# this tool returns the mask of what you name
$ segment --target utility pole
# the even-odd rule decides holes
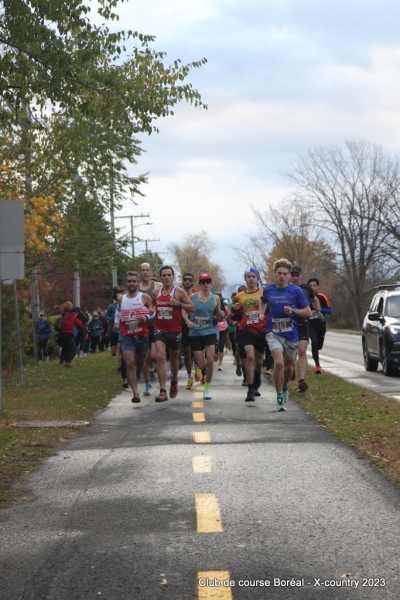
[[[111,224],[111,229],[114,241],[115,243],[115,228],[114,205],[114,185],[113,168],[113,164],[111,159],[110,170],[110,202]],[[114,265],[112,268],[112,286],[114,289],[117,285],[117,270]]]
[[[132,258],[135,258],[135,243],[134,228],[135,230],[134,221],[132,221],[136,218],[150,218],[150,214],[142,214],[144,213],[137,215],[130,215],[118,216],[114,217],[114,219],[123,218],[129,218],[130,220],[130,224],[131,228],[130,232],[131,238],[131,252]],[[141,225],[152,225],[152,223],[148,222],[147,223],[143,223],[137,226],[138,227]]]

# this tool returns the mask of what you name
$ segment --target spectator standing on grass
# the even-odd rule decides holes
[[[36,337],[38,352],[38,362],[42,362],[43,358],[48,362],[49,358],[47,347],[51,332],[51,325],[45,317],[44,313],[40,311],[38,321],[36,322],[35,329]]]
[[[103,333],[101,337],[99,349],[101,351],[103,351],[107,349],[109,344],[108,333],[108,324],[107,320],[105,316],[105,311],[100,309],[99,314],[99,320],[101,321],[102,325]]]
[[[95,353],[97,347],[100,353],[100,346],[101,338],[103,334],[103,327],[102,323],[99,318],[99,314],[96,312],[92,312],[92,318],[88,325],[88,330],[90,338],[90,345],[91,353]]]
[[[65,368],[72,368],[72,361],[76,354],[76,345],[74,335],[74,329],[83,327],[82,321],[78,318],[77,313],[75,308],[72,308],[72,303],[67,301],[64,305],[65,310],[62,317],[61,326],[62,352],[60,362],[65,362]]]
[[[82,322],[82,327],[76,327],[74,331],[75,337],[75,341],[77,352],[78,357],[84,357],[84,350],[85,338],[88,332],[87,330],[88,318],[86,314],[82,312],[81,307],[75,307],[74,310],[77,315],[78,319]]]

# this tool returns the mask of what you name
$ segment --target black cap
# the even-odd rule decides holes
[[[297,273],[301,274],[302,272],[302,268],[300,266],[296,265],[292,267],[291,273]]]

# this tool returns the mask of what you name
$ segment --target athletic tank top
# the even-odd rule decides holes
[[[264,316],[264,320],[260,323],[259,318],[259,301],[262,295],[263,291],[260,287],[254,292],[247,293],[246,291],[240,292],[236,295],[235,302],[240,304],[242,308],[242,316],[238,326],[238,330],[247,330],[254,333],[262,335],[264,334],[268,315],[267,310]]]
[[[147,294],[151,297],[153,292],[155,288],[155,281],[151,280],[151,284],[149,288],[147,290],[143,289],[142,289],[141,285],[139,285],[139,289],[142,293],[146,293]]]
[[[203,336],[213,334],[215,334],[215,326],[213,325],[213,321],[215,306],[215,294],[211,293],[211,298],[205,302],[202,302],[198,297],[198,293],[194,293],[192,300],[195,307],[195,312],[189,313],[189,319],[194,323],[194,327],[189,329],[189,337],[198,336]]]
[[[182,308],[179,306],[170,306],[170,301],[175,295],[176,286],[175,285],[167,296],[162,295],[162,287],[158,292],[155,300],[156,308],[156,315],[154,321],[154,329],[167,333],[172,333],[181,331]]]
[[[139,290],[143,293],[144,293],[148,294],[152,299],[152,294],[155,288],[155,283],[152,279],[151,282],[151,284],[148,290],[146,290],[142,289],[139,285]],[[152,332],[154,328],[154,319],[152,319],[148,321],[148,327],[150,332]]]
[[[136,335],[144,336],[148,336],[148,321],[142,322],[138,320],[140,316],[147,315],[149,310],[144,305],[142,301],[142,292],[139,292],[134,298],[128,298],[125,293],[122,298],[120,309],[121,313],[121,328],[123,336],[138,336]]]

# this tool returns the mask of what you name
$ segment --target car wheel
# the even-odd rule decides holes
[[[367,346],[365,339],[362,340],[363,352],[364,364],[366,371],[377,371],[379,361],[371,358],[368,351]]]
[[[386,346],[384,342],[381,342],[381,360],[383,371],[383,373],[387,376],[389,376],[393,374],[394,370],[394,368],[390,365],[387,354]]]

